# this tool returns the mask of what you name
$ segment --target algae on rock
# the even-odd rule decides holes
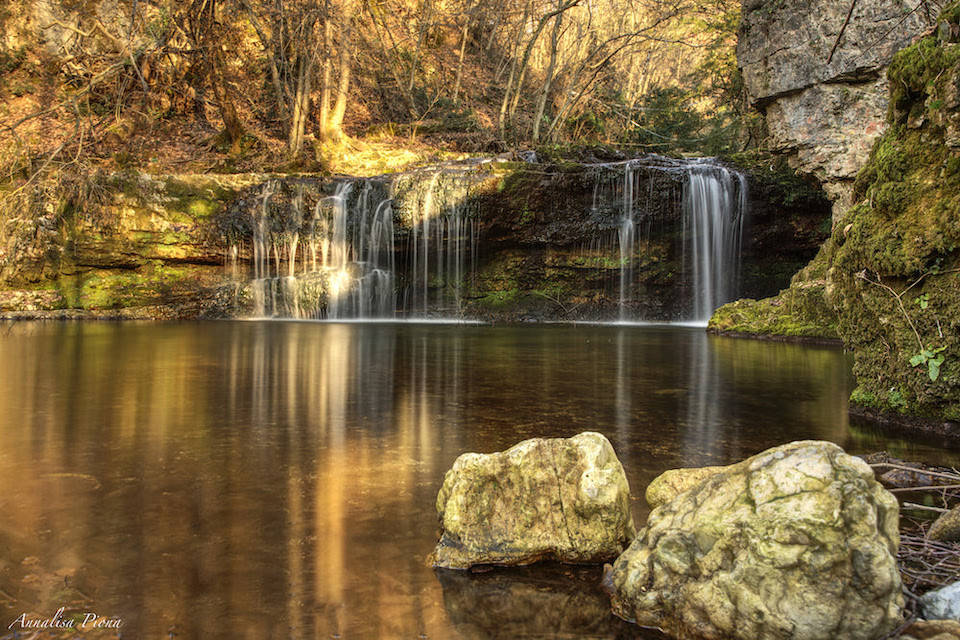
[[[586,432],[568,439],[533,439],[524,441],[503,452],[488,454],[467,453],[460,456],[446,475],[437,498],[437,509],[443,533],[432,557],[433,566],[463,570],[481,564],[520,565],[546,559],[572,563],[596,562],[615,558],[629,543],[635,532],[629,505],[629,489],[624,471],[609,441],[600,433]]]
[[[755,640],[873,640],[894,629],[900,621],[903,600],[896,558],[899,541],[897,499],[876,482],[871,467],[830,442],[804,441],[773,448],[734,465],[709,473],[669,502],[655,509],[631,546],[617,560],[605,578],[616,614],[643,625],[658,626],[679,637]]]

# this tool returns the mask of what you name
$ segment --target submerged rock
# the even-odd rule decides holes
[[[958,506],[940,516],[929,529],[927,536],[932,540],[946,542],[955,542],[960,541],[960,506]]]
[[[960,620],[960,581],[924,594],[920,599],[924,615],[928,619],[947,619]]]
[[[828,442],[803,441],[774,448],[716,472],[652,512],[646,526],[605,577],[616,614],[644,625],[659,626],[675,635],[710,639],[779,640],[873,640],[896,627],[902,615],[901,584],[895,558],[899,544],[897,500],[877,483],[870,466]]]
[[[467,453],[460,456],[446,475],[437,499],[437,509],[442,528],[442,536],[431,559],[435,567],[463,569],[480,564],[520,565],[546,559],[573,563],[594,562],[616,558],[629,543],[635,532],[629,506],[629,487],[622,467],[609,441],[602,434],[587,432],[568,439],[533,439],[524,441],[503,452],[488,454]]]

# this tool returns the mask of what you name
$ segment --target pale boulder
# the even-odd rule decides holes
[[[463,569],[479,564],[520,565],[548,559],[571,563],[596,562],[616,558],[632,539],[635,531],[630,511],[629,487],[622,467],[609,441],[600,433],[586,432],[568,439],[533,439],[522,442],[503,452],[487,454],[468,453],[460,456],[446,475],[437,499],[437,510],[443,532],[431,560],[435,567]]]
[[[874,640],[899,625],[903,601],[895,556],[899,544],[897,500],[877,483],[869,466],[831,443],[806,441],[774,448],[716,472],[652,512],[645,527],[605,577],[605,587],[611,592],[615,613],[640,624],[661,627],[677,637],[694,637],[709,640]]]

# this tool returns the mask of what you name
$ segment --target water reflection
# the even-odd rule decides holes
[[[666,636],[651,630],[641,630],[610,615],[610,599],[599,586],[603,571],[596,567],[580,567],[548,564],[542,566],[505,569],[478,574],[438,569],[437,576],[443,589],[444,606],[454,627],[461,637],[471,639],[558,638],[635,638],[647,640],[665,640]]]
[[[0,612],[6,625],[23,611],[50,614],[59,606],[73,606],[124,617],[127,637],[140,638],[277,638],[496,637],[476,615],[492,597],[516,637],[525,632],[568,637],[630,637],[596,606],[585,616],[558,614],[554,627],[543,623],[557,597],[579,610],[595,596],[548,571],[531,567],[518,583],[500,573],[438,579],[423,561],[436,540],[435,497],[444,472],[462,451],[493,451],[532,436],[568,436],[589,428],[608,434],[621,456],[636,496],[663,469],[684,465],[725,463],[794,438],[824,438],[861,451],[890,444],[880,435],[850,434],[845,402],[851,387],[848,362],[838,350],[709,338],[699,330],[646,327],[560,327],[534,328],[238,322],[177,324],[18,324],[0,336],[0,510]],[[950,455],[915,443],[894,443],[900,454],[936,459]],[[546,586],[543,602],[532,597],[531,583]],[[642,500],[634,500],[635,518],[645,518]]]

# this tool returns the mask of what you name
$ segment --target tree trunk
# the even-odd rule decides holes
[[[420,55],[430,18],[431,8],[431,4],[430,0],[424,0],[421,19],[418,26],[418,37],[417,44],[412,57],[408,88],[408,93],[412,93],[415,83],[415,77]]]
[[[462,30],[461,43],[458,60],[455,83],[453,94],[453,101],[456,103],[461,86],[465,52],[468,36],[469,27],[471,19],[469,12]]]
[[[501,102],[498,118],[498,126],[501,139],[505,139],[506,118],[507,108],[509,104],[518,65],[518,60],[516,54],[516,50],[519,46],[519,42],[525,25],[528,18],[531,6],[530,0],[525,3],[524,15],[519,24],[517,32],[517,36],[514,43],[514,51],[511,57],[511,62],[506,89]]]
[[[519,71],[514,90],[512,102],[509,110],[507,114],[507,119],[512,122],[517,108],[525,77],[526,72],[533,49],[547,23],[554,17],[558,16],[570,8],[579,4],[580,0],[568,0],[563,5],[558,2],[558,6],[556,10],[541,17],[525,48],[524,53],[519,66]]]
[[[296,65],[297,73],[297,83],[294,97],[288,144],[288,149],[291,156],[296,157],[302,150],[306,123],[309,111],[313,57],[308,52],[298,56]]]
[[[324,29],[321,55],[323,56],[322,70],[319,125],[319,133],[321,141],[330,137],[330,116],[329,111],[331,74],[331,24],[329,8],[329,2],[325,2]]]
[[[337,97],[330,120],[329,130],[331,134],[339,139],[343,137],[342,125],[346,109],[350,82],[352,50],[353,43],[349,33],[344,33],[343,43],[341,43],[339,59]]]
[[[562,26],[563,17],[563,13],[559,13],[556,17],[551,39],[550,59],[545,75],[544,83],[539,95],[534,117],[532,133],[532,142],[536,144],[539,140],[541,121],[544,114],[546,104],[554,77],[555,72],[558,49],[559,38]],[[558,0],[558,7],[561,1]]]

